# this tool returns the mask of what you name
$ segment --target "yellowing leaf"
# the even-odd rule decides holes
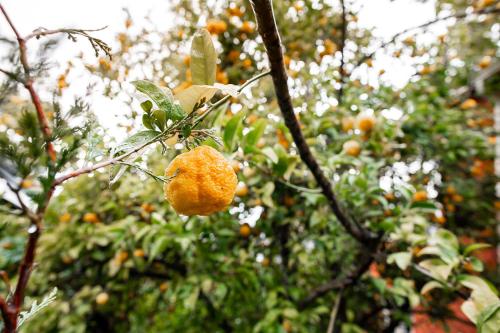
[[[215,82],[216,72],[216,64],[217,56],[210,34],[206,29],[202,29],[195,34],[192,41],[191,52],[191,66],[192,82],[196,85],[211,85]]]
[[[193,85],[175,95],[175,96],[185,113],[191,113],[197,103],[200,103],[200,101],[207,102],[214,96],[218,89],[212,86],[206,85]]]
[[[419,267],[420,266],[429,271],[429,272],[434,278],[446,281],[451,272],[453,267],[451,265],[445,264],[442,260],[438,259],[428,259],[430,260],[425,260],[419,263]]]

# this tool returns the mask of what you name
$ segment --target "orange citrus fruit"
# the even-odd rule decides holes
[[[164,186],[165,197],[178,214],[187,215],[201,215],[206,216],[216,212],[225,210],[233,200],[235,194],[237,183],[237,177],[230,162],[225,159],[223,155],[213,148],[208,146],[200,146],[190,151],[179,155],[175,159],[171,161],[165,172],[166,177],[172,177]]]

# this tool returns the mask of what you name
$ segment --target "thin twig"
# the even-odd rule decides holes
[[[7,184],[8,188],[15,194],[18,201],[23,212],[32,222],[36,220],[37,218],[35,214],[28,208],[22,199],[20,194],[20,190],[19,188],[15,188],[11,185],[8,182]]]
[[[384,48],[393,43],[401,36],[405,34],[414,30],[422,29],[439,22],[455,18],[456,19],[461,19],[471,15],[487,14],[500,12],[500,8],[496,8],[496,3],[480,10],[469,13],[468,11],[464,11],[439,18],[436,18],[430,21],[420,25],[414,27],[408,28],[394,35],[387,41],[378,46],[375,50],[367,55],[363,56],[357,63],[354,68],[358,67],[366,61],[374,56],[376,52],[383,48]]]
[[[18,77],[12,72],[8,71],[1,68],[0,67],[0,72],[1,72],[13,79],[15,79]]]
[[[40,37],[45,36],[62,33],[68,35],[68,39],[73,40],[71,41],[76,42],[76,35],[80,35],[87,39],[90,43],[95,52],[95,56],[99,56],[99,52],[102,51],[111,58],[111,47],[106,43],[102,40],[94,37],[87,33],[90,32],[100,31],[108,27],[107,26],[97,29],[71,29],[65,28],[61,29],[49,30],[42,28],[37,29],[30,34],[25,37],[24,40],[26,43],[30,38],[35,38],[39,39]]]
[[[333,333],[338,312],[342,298],[343,294],[343,289],[341,289],[338,294],[333,307],[330,315],[330,319],[327,331],[327,333]]]
[[[55,29],[51,30],[43,28],[39,28],[35,30],[30,34],[23,38],[27,41],[32,38],[38,38],[40,37],[54,34],[65,33],[69,34],[83,32],[94,32],[101,31],[107,28],[107,26],[103,26],[105,27],[94,29],[70,29],[66,28],[60,29]]]
[[[286,125],[289,129],[302,160],[307,166],[313,175],[328,201],[331,208],[335,215],[346,230],[350,234],[362,244],[370,244],[376,237],[373,233],[359,224],[344,212],[336,196],[333,191],[330,181],[327,179],[305,140],[301,130],[300,125],[295,115],[288,87],[286,70],[285,68],[281,42],[273,11],[271,0],[250,0],[255,14],[258,26],[258,30],[263,40],[269,60],[274,85],[278,103]]]

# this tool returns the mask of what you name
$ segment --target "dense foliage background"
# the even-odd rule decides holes
[[[381,253],[373,259],[339,224],[306,167],[302,163],[278,108],[270,77],[264,77],[238,98],[233,98],[204,120],[205,128],[214,128],[223,145],[210,138],[204,142],[221,150],[232,162],[241,183],[231,209],[206,217],[179,217],[163,198],[162,183],[132,167],[111,185],[109,169],[85,175],[66,183],[56,194],[45,215],[45,225],[37,252],[36,266],[29,284],[27,306],[57,288],[56,300],[22,326],[20,332],[326,332],[333,306],[338,301],[336,328],[343,332],[391,332],[397,327],[410,328],[431,320],[444,327],[468,320],[457,307],[449,306],[463,301],[456,295],[476,290],[474,276],[483,276],[494,285],[500,284],[494,249],[465,248],[473,243],[497,244],[495,213],[499,206],[495,196],[494,149],[496,138],[493,109],[499,89],[498,71],[487,79],[483,91],[475,89],[476,78],[495,67],[499,41],[498,12],[476,16],[473,11],[499,7],[496,1],[437,1],[437,11],[449,14],[468,13],[455,21],[446,34],[421,43],[422,29],[411,31],[384,45],[358,26],[356,1],[346,1],[345,39],[340,1],[274,1],[275,16],[281,33],[293,102],[304,135],[348,214],[382,236]],[[205,27],[212,35],[219,58],[216,77],[218,83],[239,85],[267,69],[267,61],[249,1],[194,1],[172,0],[175,28],[167,31],[135,26],[133,12],[127,15],[112,55],[84,65],[75,58],[54,84],[54,100],[44,102],[58,141],[57,152],[68,152],[60,166],[73,167],[101,160],[115,144],[93,119],[92,111],[82,98],[69,110],[61,110],[57,101],[71,83],[73,66],[85,66],[88,73],[105,84],[105,95],[131,101],[117,124],[132,134],[143,128],[143,111],[130,95],[130,81],[144,78],[178,93],[191,85],[189,48],[191,39],[198,27]],[[37,194],[43,193],[45,159],[31,104],[17,95],[17,86],[6,79],[1,94],[0,138],[2,178],[21,179],[23,191],[37,202]],[[24,250],[27,224],[5,192],[0,218],[0,269],[14,280]],[[401,90],[392,87],[376,57],[384,54],[414,64],[416,73]],[[140,157],[138,164],[161,176],[170,160],[186,147],[169,141],[166,150],[159,145]],[[37,76],[50,67],[51,39],[39,41],[43,55],[35,70]],[[370,268],[344,284],[332,286],[315,297],[313,291],[331,281],[344,281],[362,262]],[[490,315],[499,319],[498,303]],[[0,283],[0,292],[5,295],[8,287]],[[416,323],[414,313],[424,314]]]

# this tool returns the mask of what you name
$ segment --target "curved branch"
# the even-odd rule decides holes
[[[394,35],[387,41],[378,46],[376,50],[362,57],[353,68],[357,68],[367,60],[373,57],[379,49],[384,48],[393,43],[402,35],[414,30],[425,28],[436,23],[454,18],[457,19],[461,19],[466,17],[470,15],[474,15],[496,13],[500,12],[500,8],[496,8],[496,3],[477,11],[471,13],[464,11],[439,18],[436,18],[430,21],[415,27],[408,28]]]
[[[330,181],[327,179],[305,140],[298,121],[295,115],[287,83],[287,76],[283,58],[280,38],[275,20],[271,2],[270,0],[250,0],[255,14],[258,26],[258,30],[263,40],[269,60],[271,69],[271,73],[279,106],[285,122],[285,124],[290,131],[301,158],[310,170],[326,198],[332,210],[340,222],[350,235],[362,243],[371,242],[377,237],[367,229],[364,228],[346,214],[341,207],[333,191]]]

